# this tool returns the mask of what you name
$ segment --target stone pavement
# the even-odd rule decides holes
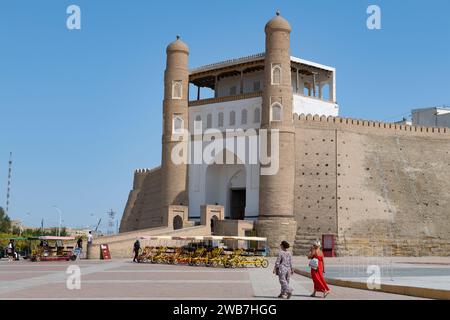
[[[275,299],[279,292],[279,286],[277,278],[272,274],[273,258],[268,269],[249,268],[245,269],[236,269],[193,267],[178,265],[135,264],[128,260],[101,261],[97,260],[83,260],[75,263],[81,268],[81,290],[69,290],[66,286],[66,270],[73,262],[34,262],[24,261],[14,262],[0,261],[0,299],[192,299],[196,300],[209,299]],[[411,297],[385,293],[331,286],[332,293],[326,299],[415,299]],[[325,299],[308,297],[313,287],[311,280],[305,277],[294,275],[291,284],[294,289],[293,300],[316,299],[325,301]]]
[[[357,281],[358,282],[366,282],[368,277],[367,268],[371,265],[376,265],[380,267],[381,273],[381,283],[385,284],[445,290],[450,290],[450,257],[341,257],[337,258],[325,258],[326,277],[330,278]],[[309,271],[308,265],[308,259],[305,257],[295,257],[294,262],[297,268],[304,271]]]

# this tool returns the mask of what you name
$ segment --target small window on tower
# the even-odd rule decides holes
[[[277,63],[273,63],[275,64],[272,64],[272,85],[280,85],[281,83],[281,64]]]
[[[172,98],[175,99],[182,99],[182,82],[181,80],[177,80],[172,82]]]
[[[282,106],[278,103],[273,103],[271,107],[271,121],[281,121],[282,115]]]
[[[182,116],[177,114],[175,114],[173,118],[173,133],[182,133],[183,131],[184,125],[184,121]]]

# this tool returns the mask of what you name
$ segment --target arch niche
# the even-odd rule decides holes
[[[205,203],[215,205],[215,204],[224,206],[225,219],[243,220],[245,218],[246,198],[246,169],[244,164],[238,159],[233,164],[217,164],[218,159],[223,159],[222,163],[225,163],[226,156],[233,158],[234,154],[227,150],[226,152],[221,152],[217,155],[216,160],[209,164],[206,170],[206,180],[205,184],[206,188],[205,197]]]

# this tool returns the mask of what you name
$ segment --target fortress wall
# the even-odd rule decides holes
[[[297,242],[302,240],[301,235],[320,235],[326,233],[336,233],[337,224],[336,215],[336,171],[335,130],[329,130],[296,128],[296,173],[295,186],[294,215],[297,222],[298,232]]]
[[[121,223],[120,232],[125,232],[134,230],[158,227],[162,226],[163,222],[163,218],[160,210],[161,192],[161,181],[160,166],[151,170],[145,169],[136,171],[134,177],[133,190],[131,190],[129,196]]]
[[[448,129],[405,126],[351,119],[301,116],[295,119],[296,131],[296,200],[295,213],[298,224],[296,247],[306,247],[302,241],[320,237],[324,232],[323,228],[332,228],[331,208],[325,206],[321,208],[307,207],[312,202],[333,198],[332,189],[306,190],[299,185],[316,185],[323,173],[317,170],[327,159],[326,155],[335,152],[335,162],[328,161],[334,165],[336,198],[337,220],[334,232],[337,236],[337,248],[340,255],[378,255],[382,253],[388,255],[450,255],[450,141],[450,133]],[[326,146],[334,134],[335,138],[334,143]],[[309,173],[309,180],[304,177],[301,172]],[[333,183],[330,175],[329,184]]]

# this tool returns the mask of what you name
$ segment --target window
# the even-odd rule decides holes
[[[212,114],[207,114],[207,125],[206,125],[208,129],[211,128],[212,128]]]
[[[241,112],[241,124],[246,125],[247,123],[247,113],[248,113],[246,109],[243,109]]]
[[[257,107],[254,111],[254,123],[259,123],[260,121],[260,109],[258,108]]]
[[[260,85],[260,81],[254,81],[253,84],[253,91],[256,92],[260,91],[261,90]]]
[[[172,82],[172,98],[175,99],[182,99],[182,82],[181,80],[177,80]]]
[[[231,111],[230,113],[229,124],[230,126],[234,126],[235,124],[235,118],[236,116],[235,111]]]
[[[223,127],[224,125],[224,113],[222,112],[221,111],[218,115],[218,127]]]
[[[272,85],[280,85],[281,83],[281,64],[277,63],[273,63],[275,64],[272,64]]]
[[[174,114],[173,119],[173,133],[182,133],[183,131],[184,125],[184,121],[181,115],[177,114]]]
[[[232,86],[231,88],[230,86],[229,94],[230,96],[235,95],[236,95],[236,90],[237,90],[236,86]]]
[[[273,103],[271,107],[271,121],[281,121],[282,115],[282,106],[278,103]]]

